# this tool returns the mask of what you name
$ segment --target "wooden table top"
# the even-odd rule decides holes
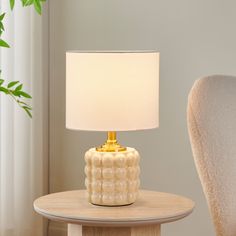
[[[76,190],[74,191],[70,191],[51,194],[38,198],[34,203],[34,208],[38,213],[47,218],[52,220],[91,226],[134,226],[141,225],[160,224],[175,221],[185,217],[193,211],[194,205],[193,201],[184,197],[172,194],[152,191],[140,190],[138,199],[134,204],[126,206],[116,207],[105,207],[93,205],[87,202],[86,194],[86,190]]]

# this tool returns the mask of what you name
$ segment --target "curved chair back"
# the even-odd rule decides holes
[[[209,207],[214,223],[216,231],[218,236],[236,236],[236,77],[215,75],[199,79],[195,83],[189,95],[187,116],[188,118],[188,127],[191,144],[194,158],[197,169]]]

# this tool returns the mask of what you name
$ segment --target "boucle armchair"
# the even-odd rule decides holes
[[[188,128],[194,159],[207,201],[215,226],[217,236],[236,236],[236,77],[230,76],[214,75],[197,80],[193,86],[188,99],[188,109],[187,113],[188,121]]]

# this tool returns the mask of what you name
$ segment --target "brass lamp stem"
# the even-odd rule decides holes
[[[96,148],[97,151],[102,152],[119,152],[127,150],[127,148],[126,147],[122,147],[121,145],[117,143],[116,136],[116,132],[114,131],[108,131],[107,136],[107,141],[101,146]]]
[[[114,131],[108,131],[107,134],[107,141],[110,142],[116,142],[116,132]]]

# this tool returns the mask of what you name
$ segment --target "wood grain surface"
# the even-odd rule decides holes
[[[79,224],[85,226],[97,226],[104,227],[108,226],[115,227],[127,227],[143,225],[160,224],[178,220],[187,216],[193,211],[194,205],[193,201],[184,197],[172,194],[152,191],[140,190],[138,199],[134,204],[126,206],[116,207],[104,207],[93,205],[88,203],[85,190],[76,190],[74,191],[70,191],[51,194],[38,198],[34,203],[34,207],[37,212],[47,218],[52,220],[61,221],[74,224]]]
[[[68,224],[68,236],[122,236],[160,236],[160,225],[141,226],[137,227],[98,227],[84,226],[72,224]]]

